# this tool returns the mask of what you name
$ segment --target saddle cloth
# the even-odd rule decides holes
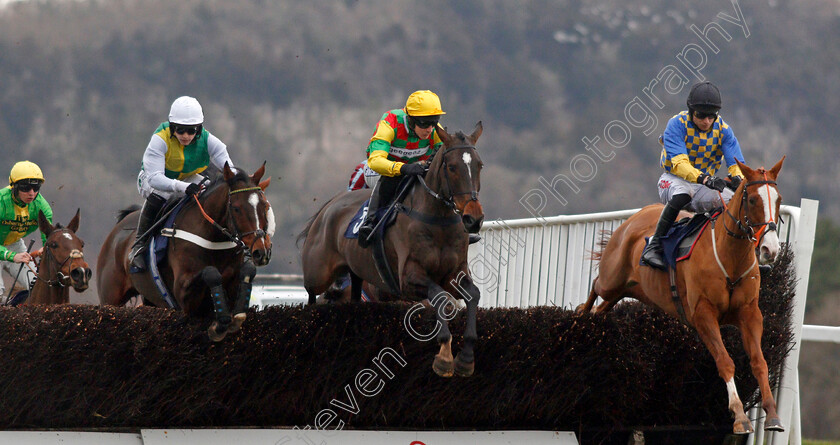
[[[677,262],[690,258],[697,241],[711,220],[716,218],[720,214],[721,210],[715,210],[712,214],[704,213],[696,214],[691,217],[687,217],[680,220],[673,224],[666,235],[660,239],[663,249],[663,256],[666,262],[671,268],[675,268]],[[649,242],[649,237],[645,239]]]
[[[358,231],[367,212],[369,201],[367,199],[360,207],[346,228],[344,236],[349,239],[357,239],[359,235]],[[393,224],[396,219],[392,216],[396,214],[395,211],[390,218],[378,227],[377,234],[370,238],[372,239],[383,233],[385,228]],[[377,211],[377,221],[381,219],[390,206],[379,207]]]

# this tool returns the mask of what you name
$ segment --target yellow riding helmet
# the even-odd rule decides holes
[[[25,179],[36,180],[43,182],[44,178],[42,171],[35,163],[28,161],[20,161],[15,164],[11,170],[9,178],[10,185]]]
[[[420,90],[414,92],[408,97],[405,108],[406,113],[411,116],[433,116],[446,114],[442,109],[439,97],[431,91],[427,90]]]

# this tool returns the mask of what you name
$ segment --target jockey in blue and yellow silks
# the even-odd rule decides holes
[[[693,85],[687,100],[688,109],[670,119],[660,140],[663,147],[659,165],[666,171],[659,177],[658,186],[660,199],[665,205],[654,234],[642,255],[642,262],[657,269],[665,269],[666,265],[662,256],[661,237],[666,235],[682,208],[687,208],[695,212],[706,212],[722,205],[721,199],[727,203],[744,176],[735,160],[744,162],[739,143],[732,130],[719,115],[722,104],[719,89],[709,81]],[[727,161],[728,181],[715,176],[723,160]]]
[[[143,236],[153,224],[157,214],[167,199],[173,196],[194,195],[201,190],[197,183],[201,178],[198,174],[202,172],[211,164],[220,169],[227,163],[233,167],[226,145],[205,128],[203,111],[199,102],[194,97],[182,96],[175,100],[171,107],[168,121],[160,124],[155,131],[144,153],[137,185],[139,193],[145,200],[138,222],[136,238],[130,254],[132,274],[146,269],[144,256],[139,254],[143,249],[147,237]]]

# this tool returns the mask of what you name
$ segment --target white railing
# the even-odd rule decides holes
[[[526,307],[544,305],[572,308],[586,301],[593,278],[597,275],[597,262],[591,259],[591,252],[599,250],[598,243],[603,232],[610,232],[640,209],[591,214],[488,222],[482,229],[483,242],[471,246],[469,264],[473,279],[481,290],[480,306],[485,307]],[[793,249],[797,280],[796,297],[793,317],[795,346],[786,360],[776,397],[781,420],[788,428],[783,433],[770,433],[767,443],[775,445],[790,443],[800,445],[798,365],[800,344],[803,339],[803,319],[819,201],[803,199],[800,208],[782,205],[781,212],[784,222],[779,231],[781,241],[789,243]],[[831,341],[840,342],[840,328],[826,327],[807,327],[805,339],[817,341],[827,337]],[[748,443],[763,443],[763,413],[756,409],[750,413],[756,421],[756,432]]]

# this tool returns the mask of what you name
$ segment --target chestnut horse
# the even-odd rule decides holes
[[[677,263],[675,274],[678,299],[671,299],[669,273],[638,264],[645,245],[645,236],[653,233],[663,205],[647,206],[624,222],[612,235],[600,253],[599,276],[594,279],[592,289],[586,302],[578,311],[588,313],[599,295],[604,301],[595,309],[596,314],[608,311],[622,298],[631,297],[656,307],[694,327],[714,359],[720,376],[725,382],[729,399],[728,407],[735,419],[733,429],[736,434],[747,434],[754,430],[745,413],[734,382],[734,364],[721,339],[720,324],[732,324],[740,329],[745,350],[749,356],[753,374],[759,383],[763,409],[766,413],[765,430],[783,431],[769,383],[767,365],[761,349],[763,318],[758,305],[760,282],[759,261],[763,264],[773,261],[779,249],[779,239],[776,231],[781,198],[775,182],[784,160],[784,156],[771,170],[752,169],[738,161],[745,178],[717,222],[719,226],[716,231],[714,219],[710,224],[711,230],[705,230],[689,258]],[[756,261],[756,243],[761,253]]]
[[[436,309],[439,330],[435,336],[441,348],[433,363],[433,369],[438,375],[449,377],[456,373],[461,376],[470,376],[474,370],[474,345],[477,339],[476,315],[480,294],[469,273],[467,260],[468,232],[478,232],[485,218],[478,197],[482,164],[475,145],[483,129],[480,121],[469,137],[461,132],[451,135],[438,126],[437,132],[444,145],[433,158],[425,177],[414,181],[398,211],[395,223],[385,234],[384,246],[387,258],[395,273],[401,298],[419,301],[428,299]],[[362,280],[381,289],[389,289],[377,270],[372,253],[373,246],[361,249],[356,239],[345,238],[345,231],[359,208],[370,195],[370,189],[341,193],[329,201],[312,217],[298,239],[304,241],[302,252],[304,286],[309,294],[309,303],[314,304],[316,296],[327,290],[338,277],[350,272],[352,300],[359,301]],[[451,348],[451,334],[446,321],[452,318],[447,312],[448,295],[467,300],[467,316],[463,349],[453,361]]]
[[[190,315],[198,316],[212,313],[216,316],[207,332],[212,340],[219,341],[229,332],[237,332],[245,319],[251,292],[251,284],[256,273],[256,266],[268,265],[271,255],[271,238],[275,227],[274,216],[264,192],[271,179],[260,182],[265,170],[265,163],[251,176],[242,171],[232,169],[226,164],[221,176],[212,181],[197,198],[189,198],[175,219],[166,252],[166,260],[160,269],[160,276],[172,298],[166,300],[148,271],[130,274],[128,254],[134,241],[138,215],[135,207],[121,211],[116,225],[103,243],[97,263],[97,287],[101,304],[123,306],[133,296],[141,294],[146,305],[178,307]],[[232,318],[229,308],[232,302],[234,311]]]
[[[39,264],[35,282],[24,304],[64,304],[69,303],[69,290],[71,286],[77,292],[83,292],[88,288],[92,270],[84,259],[83,248],[85,243],[76,234],[79,226],[80,216],[80,209],[65,228],[60,224],[52,225],[43,214],[39,213],[38,219],[40,231],[46,235],[42,256]]]

